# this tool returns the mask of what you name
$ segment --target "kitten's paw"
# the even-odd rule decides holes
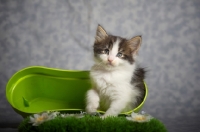
[[[118,115],[111,115],[104,114],[104,115],[99,117],[102,119],[104,119],[108,117],[116,117]]]
[[[109,117],[107,116],[103,115],[99,117],[102,119],[106,119],[104,118]]]
[[[96,107],[91,106],[87,106],[86,108],[86,112],[89,114],[91,114],[96,113],[97,109]]]

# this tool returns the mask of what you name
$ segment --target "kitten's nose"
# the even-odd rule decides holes
[[[111,63],[113,60],[114,59],[108,58],[108,61]]]

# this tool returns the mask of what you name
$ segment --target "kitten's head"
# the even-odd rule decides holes
[[[102,26],[98,25],[97,29],[96,34],[94,45],[94,55],[96,63],[108,67],[116,67],[126,65],[130,65],[134,64],[135,60],[135,58],[137,55],[139,48],[141,44],[141,40],[142,40],[141,36],[137,36],[130,39],[126,39],[121,37],[110,35],[105,31]]]

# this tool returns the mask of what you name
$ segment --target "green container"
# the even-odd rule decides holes
[[[91,85],[89,77],[89,71],[84,71],[66,70],[50,68],[39,66],[32,66],[23,69],[14,74],[8,82],[6,88],[6,96],[8,101],[16,112],[25,117],[35,113],[39,113],[45,111],[58,111],[70,113],[75,113],[80,111],[84,111],[85,105],[85,95],[87,90],[91,88]],[[129,114],[133,112],[138,112],[142,107],[147,97],[148,91],[146,84],[145,83],[146,91],[145,96],[143,101],[138,107],[133,110],[120,114]],[[104,113],[104,111],[99,110],[100,113]]]

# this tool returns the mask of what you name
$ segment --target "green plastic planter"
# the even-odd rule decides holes
[[[16,112],[25,117],[35,113],[39,113],[45,111],[61,111],[71,113],[75,113],[80,111],[84,111],[85,105],[85,95],[88,89],[92,88],[91,87],[89,76],[89,71],[80,71],[66,70],[50,68],[39,66],[32,66],[23,69],[14,74],[10,79],[7,84],[6,89],[6,96],[8,101]],[[138,112],[142,107],[147,97],[148,91],[146,84],[145,85],[146,89],[146,93],[143,101],[138,107],[133,110],[120,114],[129,114],[133,112]],[[99,112],[105,112],[99,110]]]

